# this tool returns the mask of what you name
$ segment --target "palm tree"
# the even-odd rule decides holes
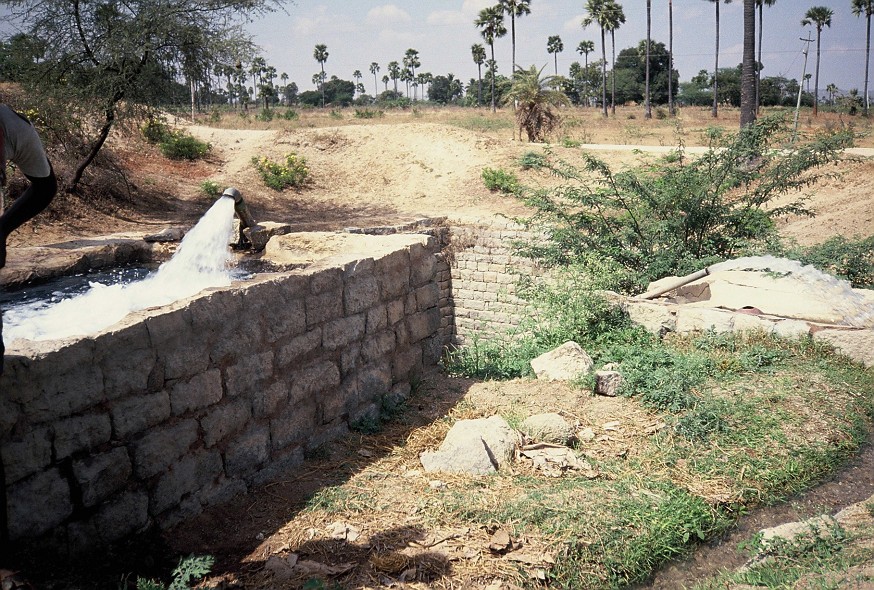
[[[512,64],[512,71],[515,72],[516,68],[516,44],[515,23],[516,17],[520,17],[531,13],[530,6],[531,0],[498,0],[498,5],[501,9],[503,13],[510,15],[511,21]]]
[[[866,18],[866,52],[865,65],[864,88],[864,115],[868,117],[869,111],[869,72],[871,39],[871,21],[874,14],[874,0],[852,0],[852,13],[858,17],[864,14]]]
[[[812,25],[816,27],[817,33],[817,52],[815,73],[814,86],[814,108],[813,112],[814,116],[818,116],[818,88],[820,61],[821,34],[823,27],[830,27],[833,12],[830,8],[822,6],[814,6],[807,10],[804,19],[800,22],[804,26]]]
[[[324,109],[325,103],[325,99],[324,80],[325,78],[324,65],[329,56],[326,45],[322,44],[317,44],[314,49],[314,59],[320,64],[321,70],[320,82],[321,82],[322,106]]]
[[[755,122],[757,109],[756,100],[756,81],[755,26],[756,0],[743,0],[743,52],[741,86],[741,98],[740,127],[743,128]]]
[[[589,14],[583,19],[582,24],[584,28],[589,26],[593,23],[597,23],[600,26],[602,51],[602,113],[604,117],[608,117],[606,97],[606,79],[606,48],[605,35],[607,18],[606,13],[607,0],[587,0],[586,5],[586,9]]]
[[[363,75],[361,71],[356,69],[353,73],[353,77],[356,81],[356,90],[361,85],[360,81],[363,76]],[[359,93],[363,95],[363,92]]]
[[[758,9],[759,22],[758,29],[758,57],[756,67],[756,107],[758,112],[761,103],[760,94],[760,89],[762,62],[763,27],[763,7],[765,6],[772,7],[776,2],[776,0],[756,0],[756,4]]]
[[[547,49],[548,53],[553,54],[555,61],[555,75],[557,75],[557,54],[563,51],[563,43],[559,35],[549,36],[547,43]]]
[[[837,86],[833,83],[831,83],[826,86],[826,90],[829,96],[829,103],[834,104],[835,95],[837,94],[838,90]]]
[[[520,133],[524,129],[530,142],[542,141],[547,134],[558,124],[559,117],[551,108],[563,105],[569,104],[569,99],[564,93],[557,89],[559,82],[558,76],[540,77],[545,66],[539,70],[535,66],[531,66],[528,70],[520,69],[514,73],[512,86],[507,96],[507,100],[517,103],[516,118]]]
[[[411,81],[416,81],[416,68],[420,66],[421,64],[418,56],[419,52],[412,48],[406,50],[403,60],[404,65],[410,70]]]
[[[481,65],[485,62],[486,56],[485,48],[480,44],[475,44],[471,46],[472,57],[474,62],[478,68],[478,84],[477,107],[481,106],[482,77],[481,72]]]
[[[388,65],[388,69],[390,77],[394,84],[394,91],[396,94],[398,93],[397,82],[401,75],[401,70],[399,62],[395,61],[391,61]]]
[[[384,85],[385,92],[389,91],[388,90],[388,84],[390,80],[390,77],[386,74],[384,74],[382,78]]]
[[[611,113],[615,116],[616,109],[615,98],[616,93],[615,58],[615,32],[620,26],[626,22],[626,18],[622,6],[613,0],[607,0],[605,3],[605,15],[606,19],[605,26],[610,31],[611,37],[612,54],[611,63],[612,76],[611,107]]]
[[[584,72],[588,72],[588,54],[596,49],[593,41],[588,40],[584,40],[579,43],[577,47],[577,52],[582,55],[584,55],[584,59],[585,67]],[[589,93],[588,88],[586,88],[586,100],[588,103],[588,95]],[[588,82],[586,80],[586,86],[588,86]]]
[[[493,6],[481,10],[474,24],[481,29],[481,34],[485,41],[490,45],[491,53],[491,103],[492,111],[496,113],[495,90],[495,84],[496,64],[494,56],[494,40],[507,34],[507,30],[503,23],[504,13],[499,6]]]
[[[288,74],[284,71],[280,76],[283,86],[283,96],[286,97],[286,95],[285,91],[287,88],[287,81],[289,78]],[[287,102],[285,98],[284,97],[283,102],[287,104]]]
[[[668,12],[669,34],[668,57],[669,61],[668,76],[668,94],[669,112],[671,116],[677,115],[673,96],[673,15],[672,0],[668,0]]]
[[[646,50],[645,81],[645,119],[652,119],[652,114],[650,98],[650,62],[651,40],[651,0],[646,0],[647,27]]]
[[[374,75],[375,88],[375,92],[374,97],[378,94],[378,85],[377,74],[380,70],[380,65],[376,62],[372,62],[369,68],[370,72]]]
[[[715,64],[713,82],[713,93],[712,116],[717,119],[718,115],[718,74],[720,30],[720,12],[719,8],[721,0],[708,0],[706,0],[715,4],[715,25],[716,29],[715,40]],[[722,0],[723,2],[727,4],[731,2],[731,0]]]

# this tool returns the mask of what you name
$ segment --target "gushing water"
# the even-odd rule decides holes
[[[192,296],[207,288],[229,285],[232,279],[230,268],[231,255],[228,246],[233,229],[234,202],[232,198],[222,196],[185,236],[174,256],[145,278],[128,284],[105,285],[91,282],[89,290],[80,295],[51,304],[37,302],[6,311],[3,316],[4,326],[3,333],[4,341],[8,344],[17,339],[48,340],[93,334],[117,322],[131,312],[168,304]]]
[[[852,289],[850,283],[821,271],[810,265],[803,265],[798,261],[766,255],[762,256],[743,257],[714,264],[708,268],[710,273],[731,270],[747,270],[772,272],[776,275],[792,275],[816,290],[823,299],[829,302],[833,309],[843,316],[845,325],[855,327],[874,327],[874,304],[862,295]]]

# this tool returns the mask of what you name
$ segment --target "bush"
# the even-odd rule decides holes
[[[300,117],[297,111],[293,109],[287,109],[283,114],[283,118],[286,120],[296,120]]]
[[[547,165],[547,159],[542,153],[531,151],[522,155],[518,163],[523,170],[534,169],[541,169]]]
[[[365,119],[382,118],[385,114],[383,110],[361,109],[355,109],[354,114],[355,118]]]
[[[270,122],[274,118],[274,114],[272,110],[264,108],[266,109],[262,109],[258,115],[256,115],[256,119],[263,122]]]
[[[167,138],[159,144],[159,148],[164,156],[173,159],[181,159],[194,160],[202,158],[210,151],[211,147],[209,144],[198,140],[190,135],[178,132],[174,132]]]
[[[260,158],[253,157],[252,162],[267,186],[279,191],[289,187],[299,187],[306,183],[309,175],[309,171],[304,158],[293,153],[285,155],[285,164],[275,162],[265,157]]]
[[[206,195],[212,197],[216,197],[220,195],[222,191],[220,185],[214,181],[206,180],[201,183],[200,186],[201,191]]]
[[[511,172],[507,172],[500,169],[484,168],[482,172],[482,178],[486,187],[491,191],[495,192],[510,193],[515,193],[520,189],[517,177]]]
[[[848,280],[855,288],[874,288],[874,237],[848,239],[843,236],[836,236],[823,243],[803,248],[799,247],[789,250],[787,255],[805,264],[809,264],[832,275]]]
[[[172,136],[172,132],[166,121],[159,117],[156,117],[148,119],[141,129],[142,136],[150,143],[155,144],[167,141]]]

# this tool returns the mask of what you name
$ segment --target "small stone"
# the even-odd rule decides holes
[[[590,442],[595,441],[596,435],[592,428],[587,427],[577,432],[577,439],[582,442]]]
[[[521,426],[522,431],[523,431],[536,440],[544,442],[566,445],[573,436],[573,428],[562,416],[556,413],[547,413],[531,416],[524,421]]]
[[[438,480],[431,480],[429,483],[429,487],[436,490],[443,489],[447,487],[445,482]]]
[[[548,380],[569,381],[580,377],[589,373],[594,363],[589,355],[575,342],[570,341],[549,352],[543,354],[531,361],[531,367],[539,380]]]
[[[610,370],[598,370],[595,375],[595,393],[604,396],[615,397],[622,386],[623,380],[622,375],[618,372]]]

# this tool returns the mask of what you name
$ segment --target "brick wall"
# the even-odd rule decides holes
[[[409,246],[378,258],[334,258],[304,269],[259,278],[230,289],[213,290],[173,306],[133,315],[107,332],[92,337],[7,350],[5,373],[0,379],[0,450],[4,467],[9,537],[14,540],[49,536],[73,550],[111,542],[154,524],[165,528],[301,464],[304,452],[346,432],[358,421],[377,418],[384,396],[408,396],[411,381],[424,366],[436,364],[444,342],[439,301],[447,299],[438,280],[439,244],[433,236],[411,235]]]

